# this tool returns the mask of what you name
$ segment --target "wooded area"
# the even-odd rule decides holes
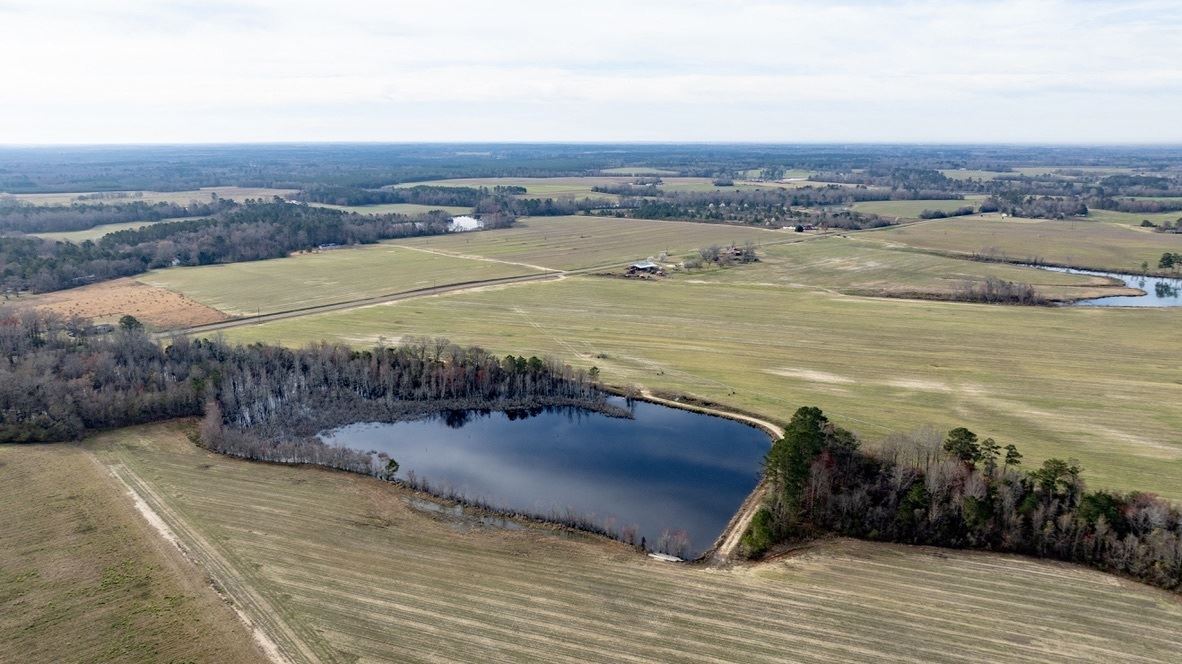
[[[956,428],[943,435],[933,430],[892,436],[873,451],[861,449],[856,435],[831,424],[818,407],[803,407],[795,412],[783,438],[775,443],[765,459],[765,476],[772,489],[767,503],[757,514],[742,543],[749,555],[758,555],[778,543],[796,541],[830,533],[882,541],[1019,553],[1086,564],[1105,571],[1122,574],[1172,591],[1182,590],[1182,510],[1150,494],[1087,490],[1077,461],[1049,458],[1039,467],[1024,473],[1019,448],[979,437],[965,428]]]

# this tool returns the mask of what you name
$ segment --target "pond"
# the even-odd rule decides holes
[[[1143,290],[1147,294],[1140,296],[1116,296],[1081,300],[1073,302],[1073,306],[1113,306],[1136,307],[1173,307],[1182,306],[1182,278],[1155,277],[1139,275],[1068,268],[1041,266],[1033,266],[1044,270],[1074,274],[1109,277],[1119,280],[1127,286]]]
[[[767,433],[739,422],[645,402],[613,401],[632,410],[633,420],[570,408],[514,413],[466,411],[399,423],[355,423],[321,435],[326,443],[367,451],[384,452],[400,464],[396,478],[420,484],[425,480],[431,492],[476,501],[501,510],[526,513],[561,522],[581,522],[622,534],[633,531],[638,544],[643,536],[648,549],[687,558],[698,557],[712,544],[758,481],[762,459],[771,445]]]

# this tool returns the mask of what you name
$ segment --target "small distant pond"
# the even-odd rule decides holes
[[[1111,306],[1134,307],[1171,307],[1182,306],[1182,278],[1168,278],[1068,268],[1041,266],[1032,266],[1045,270],[1073,274],[1109,277],[1122,281],[1126,286],[1142,289],[1147,294],[1142,296],[1117,296],[1074,301],[1073,306]]]
[[[693,559],[710,547],[758,481],[762,458],[770,447],[769,435],[746,424],[640,401],[629,404],[633,420],[568,408],[517,413],[462,411],[409,422],[352,424],[321,435],[324,442],[365,451],[385,452],[400,464],[397,479],[427,481],[432,492],[477,500],[494,507],[564,521],[579,519],[619,532],[635,527],[637,543],[643,536],[649,549]],[[617,405],[626,406],[624,399],[612,399]]]

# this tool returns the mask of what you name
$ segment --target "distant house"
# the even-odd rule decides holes
[[[448,229],[449,232],[463,232],[481,230],[484,226],[483,222],[476,218],[464,215],[466,216],[458,216],[451,219]]]

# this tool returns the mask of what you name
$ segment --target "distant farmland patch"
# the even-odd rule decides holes
[[[393,214],[416,215],[423,214],[435,210],[442,210],[452,215],[462,215],[471,213],[472,209],[467,207],[451,206],[438,206],[408,203],[381,204],[348,206],[319,203],[310,203],[310,205],[363,214]]]
[[[152,329],[163,330],[193,326],[226,320],[225,314],[176,292],[142,283],[131,278],[121,279],[38,295],[21,297],[13,302],[17,306],[34,306],[56,312],[65,316],[75,315],[93,319],[101,323],[116,323],[122,315],[132,315]]]
[[[167,202],[187,205],[191,201],[208,202],[212,195],[241,202],[248,198],[259,199],[269,199],[275,196],[283,197],[297,193],[295,189],[281,189],[226,186],[228,187],[210,187],[202,189],[170,192],[148,191],[54,193],[40,194],[17,194],[9,196],[36,205],[67,205],[78,202],[94,203],[142,201],[148,203]]]
[[[938,220],[926,223],[888,229],[864,236],[868,239],[905,244],[916,247],[967,254],[979,253],[1024,262],[1039,259],[1052,263],[1120,272],[1139,272],[1144,261],[1154,270],[1163,251],[1182,252],[1182,235],[1149,232],[1142,229],[1082,219],[1053,220],[1003,219],[997,214]]]
[[[875,214],[886,217],[919,218],[921,213],[926,210],[935,210],[950,212],[962,207],[977,207],[980,203],[982,197],[967,197],[963,199],[913,200],[867,201],[854,203],[852,207],[855,211],[868,214]]]
[[[749,240],[756,243],[791,241],[796,237],[790,233],[736,225],[667,221],[590,216],[563,216],[559,217],[533,217],[522,219],[512,228],[497,231],[416,238],[396,241],[398,245],[430,249],[457,255],[475,255],[487,258],[525,263],[555,269],[579,269],[623,263],[665,253],[675,258],[703,246],[741,244]]]
[[[145,283],[179,293],[197,302],[230,315],[247,315],[270,313],[463,282],[528,274],[539,271],[526,266],[434,254],[386,244],[328,250],[269,260],[206,266],[171,268],[152,272],[138,278]]]
[[[50,240],[65,241],[80,243],[87,240],[97,240],[105,235],[123,230],[130,230],[153,224],[192,220],[202,217],[183,217],[153,221],[137,221],[122,223],[99,225],[88,229],[76,231],[35,233],[34,235]]]

